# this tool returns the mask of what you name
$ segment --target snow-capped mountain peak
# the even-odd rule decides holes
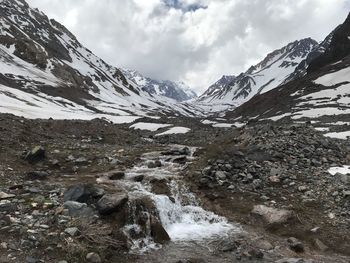
[[[198,102],[202,106],[206,104],[213,104],[218,105],[217,109],[219,110],[223,109],[222,105],[226,105],[224,108],[236,107],[244,103],[249,100],[254,96],[258,94],[267,92],[281,85],[291,75],[302,60],[306,58],[309,53],[319,44],[316,41],[310,38],[306,38],[299,41],[295,41],[281,48],[270,53],[259,63],[251,67],[244,73],[242,73],[236,77],[231,76],[228,80],[224,77],[208,88],[208,89],[204,94],[199,97]],[[211,109],[215,111],[215,108],[211,107]]]
[[[189,100],[197,97],[197,94],[187,85],[183,82],[179,81],[161,80],[157,80],[144,76],[140,73],[134,70],[123,69],[123,74],[136,83],[136,84],[140,86],[143,91],[147,92],[152,95],[163,96],[180,102]]]

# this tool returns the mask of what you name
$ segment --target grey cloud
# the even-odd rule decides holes
[[[238,74],[252,64],[263,58],[267,53],[297,39],[311,37],[321,41],[333,28],[344,20],[349,10],[349,0],[239,0],[113,0],[28,0],[30,4],[39,8],[65,25],[80,39],[83,44],[107,61],[117,66],[135,69],[150,77],[161,79],[183,80],[200,92],[224,74]]]

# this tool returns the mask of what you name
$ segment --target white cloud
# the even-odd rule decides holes
[[[182,0],[173,1],[167,0],[168,5],[162,0],[103,0],[27,0],[31,5],[40,9],[63,24],[73,32],[83,44],[107,61],[112,64],[137,70],[149,77],[161,79],[184,80],[198,92],[202,92],[213,82],[224,74],[238,74],[254,63],[261,59],[269,52],[297,39],[311,37],[321,41],[331,31],[346,18],[349,11],[349,0],[228,0]],[[190,6],[195,6],[192,12],[186,9]]]

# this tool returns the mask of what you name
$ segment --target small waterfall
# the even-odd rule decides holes
[[[122,180],[123,187],[129,190],[129,204],[128,221],[123,230],[129,241],[131,250],[138,253],[161,247],[159,239],[159,232],[162,237],[167,236],[170,240],[175,242],[202,241],[225,237],[236,232],[241,232],[239,226],[229,223],[226,218],[219,216],[212,212],[204,210],[200,205],[193,194],[184,183],[179,173],[185,168],[185,164],[177,163],[173,161],[180,156],[173,157],[159,152],[151,152],[143,155],[139,164],[126,172],[126,180]],[[166,179],[169,190],[169,195],[157,194],[152,191],[152,180],[163,180]],[[162,166],[149,168],[149,162],[160,161]],[[143,175],[144,179],[142,183],[131,180],[139,175]],[[191,161],[194,149],[191,149],[191,153],[181,158],[187,158]],[[159,230],[161,227],[166,234]],[[153,229],[157,229],[157,236]]]

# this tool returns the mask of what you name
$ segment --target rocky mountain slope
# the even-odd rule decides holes
[[[49,20],[47,16],[36,9],[31,9],[24,0],[2,0],[0,7],[0,98],[1,102],[0,112],[12,113],[30,118],[49,118],[82,119],[105,118],[115,122],[123,122],[133,120],[139,116],[172,113],[187,115],[193,115],[191,106],[184,104],[177,104],[166,97],[148,93],[127,77],[117,68],[109,65],[86,48],[65,27],[53,20]]]
[[[305,119],[314,119],[323,123],[339,121],[349,121],[350,111],[350,43],[349,37],[350,35],[350,14],[345,22],[334,30],[332,34],[326,38],[325,42],[329,43],[321,55],[311,61],[305,76],[290,82],[272,91],[256,96],[251,100],[227,115],[234,118],[244,116],[248,119],[253,117],[258,120],[266,119],[277,120],[284,118],[284,117],[296,120]]]
[[[198,104],[204,106],[217,105],[217,107],[210,107],[211,110],[220,110],[237,107],[248,101],[257,94],[261,94],[271,90],[286,82],[287,79],[291,77],[295,70],[298,66],[318,44],[315,40],[308,38],[293,42],[267,55],[265,59],[256,65],[251,67],[245,72],[236,77],[223,78],[213,85],[202,95],[198,98]]]
[[[192,90],[185,83],[181,82],[177,82],[166,80],[155,80],[144,76],[138,72],[134,70],[122,70],[123,74],[129,79],[136,83],[142,90],[156,96],[162,96],[170,98],[175,100],[179,102],[193,99],[198,95]]]

